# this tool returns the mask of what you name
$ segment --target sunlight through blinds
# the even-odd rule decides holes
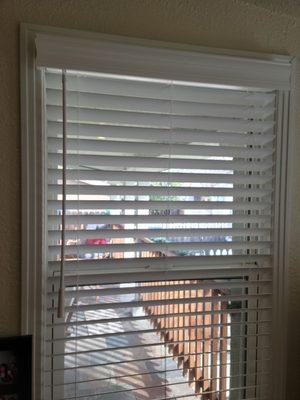
[[[271,353],[273,224],[274,202],[276,91],[229,89],[192,83],[67,70],[65,83],[66,115],[66,169],[63,168],[63,153],[62,70],[44,69],[47,169],[46,223],[47,227],[47,274],[45,358],[45,398],[53,400],[68,399],[137,399],[141,400],[184,399],[222,400],[265,399],[269,390]],[[66,178],[64,264],[64,318],[57,318],[62,238],[62,204],[63,170]]]

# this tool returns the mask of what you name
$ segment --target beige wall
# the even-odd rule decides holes
[[[300,6],[298,0],[121,0],[0,0],[0,194],[0,335],[18,334],[20,330],[20,228],[21,224],[20,203],[21,199],[20,174],[19,78],[18,37],[19,22],[26,22],[145,38],[225,48],[287,54],[300,58]],[[288,382],[289,400],[299,399],[300,367],[299,351],[300,343],[300,104],[300,70],[298,67],[296,83],[297,117],[293,172],[293,207],[289,261],[289,347]]]

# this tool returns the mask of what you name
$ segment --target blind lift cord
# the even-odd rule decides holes
[[[62,206],[61,223],[62,227],[61,230],[61,249],[60,272],[60,276],[58,296],[58,303],[57,318],[64,318],[65,289],[64,278],[64,272],[65,250],[65,232],[66,198],[66,148],[67,134],[66,101],[66,71],[64,68],[62,71]]]

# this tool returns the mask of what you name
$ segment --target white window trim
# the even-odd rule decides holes
[[[271,400],[284,400],[286,396],[286,369],[287,305],[288,229],[290,219],[291,177],[292,166],[293,114],[294,60],[288,57],[210,48],[129,38],[26,24],[22,24],[20,33],[21,117],[22,153],[22,327],[22,334],[34,334],[33,356],[34,361],[33,392],[33,399],[41,399],[41,377],[39,373],[42,354],[41,340],[42,336],[42,276],[43,272],[41,266],[45,266],[42,248],[43,227],[41,223],[43,212],[43,188],[42,153],[44,142],[41,109],[42,97],[39,72],[35,67],[36,59],[35,40],[37,35],[46,35],[51,39],[53,44],[60,44],[61,51],[73,50],[83,41],[85,46],[88,42],[91,49],[101,50],[101,43],[105,43],[106,51],[116,50],[121,46],[125,49],[147,47],[154,57],[176,58],[176,53],[181,61],[183,55],[192,57],[195,61],[206,60],[206,69],[201,69],[201,81],[209,82],[214,76],[214,82],[229,85],[237,84],[235,79],[229,77],[218,82],[216,75],[220,70],[231,65],[233,61],[238,61],[240,67],[237,72],[238,79],[246,86],[252,86],[254,82],[273,88],[277,78],[276,89],[280,90],[279,101],[279,110],[285,111],[279,122],[279,138],[276,154],[280,155],[281,165],[277,165],[278,171],[275,195],[278,199],[278,208],[276,212],[275,225],[276,238],[274,252],[277,256],[274,265],[273,345],[275,350],[273,361],[273,394],[269,394]],[[99,54],[86,69],[95,70],[95,63],[99,63]],[[213,60],[218,60],[218,69],[211,69]],[[78,58],[74,57],[73,66],[79,68]],[[172,70],[175,78],[181,72],[176,68]],[[273,71],[266,81],[268,66]],[[253,74],[249,74],[247,70],[250,62]],[[278,84],[278,77],[283,71],[283,78]],[[193,77],[200,80],[200,76],[195,72]],[[153,64],[144,74],[149,74]],[[182,62],[179,68],[184,68]],[[192,69],[197,65],[193,63]]]

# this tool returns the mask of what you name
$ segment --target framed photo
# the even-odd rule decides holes
[[[20,337],[0,338],[0,400],[31,400],[32,374],[32,336],[18,336]]]

